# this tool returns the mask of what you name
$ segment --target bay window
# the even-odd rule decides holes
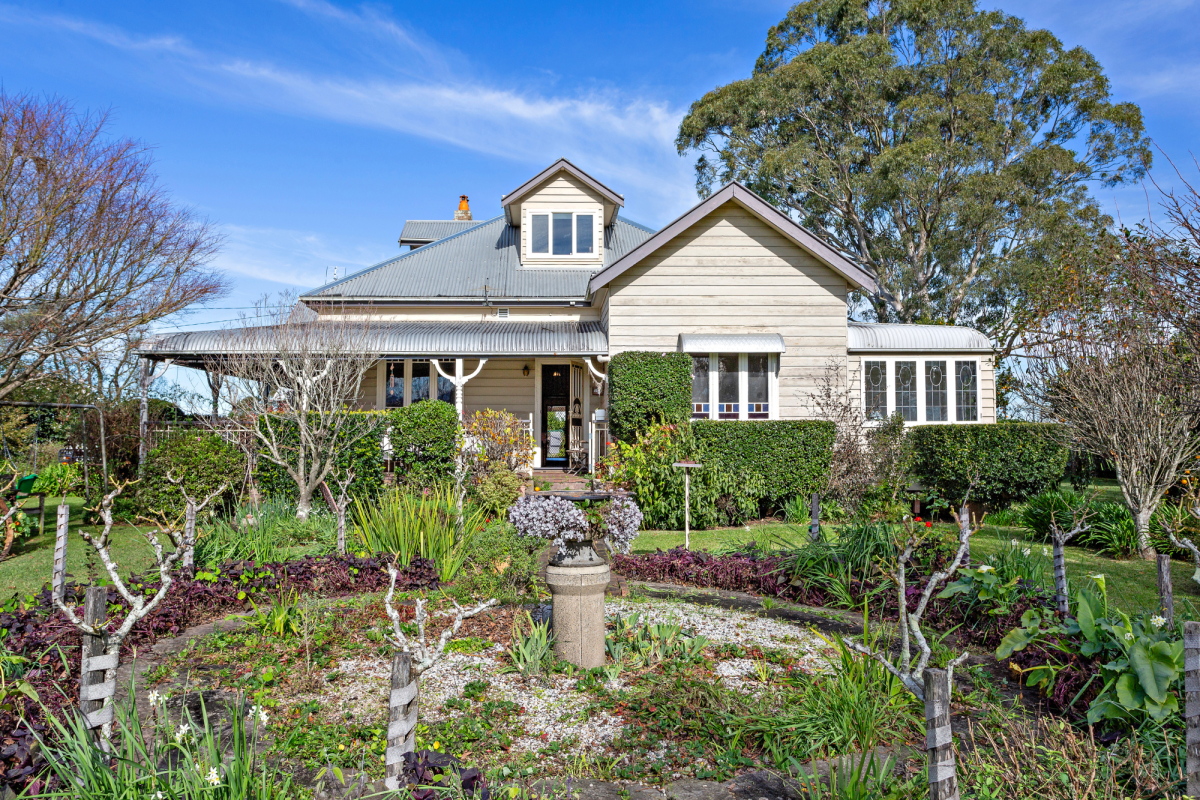
[[[723,353],[693,354],[692,389],[692,419],[739,420],[777,418],[774,398],[777,393],[778,356],[773,353]]]

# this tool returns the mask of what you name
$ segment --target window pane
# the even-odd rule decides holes
[[[956,375],[956,420],[961,421],[977,421],[978,417],[977,396],[977,384],[976,363],[972,361],[955,361]]]
[[[417,403],[425,399],[430,399],[430,362],[426,361],[419,363],[414,363],[413,368],[413,402]]]
[[[437,382],[437,388],[438,400],[452,404],[455,404],[455,394],[453,382],[445,377],[438,375]]]
[[[692,395],[692,402],[693,406],[692,417],[696,419],[706,419],[710,417],[709,393],[710,360],[707,355],[693,356]]]
[[[572,255],[572,213],[553,213],[553,255]]]
[[[863,365],[864,385],[864,409],[866,418],[872,420],[883,420],[887,414],[886,361],[864,361]]]
[[[576,253],[592,253],[594,236],[593,225],[593,215],[576,215]]]
[[[896,361],[895,366],[895,409],[905,421],[915,421],[917,417],[917,384],[916,361]]]
[[[531,216],[531,245],[533,253],[542,254],[549,254],[549,216],[545,214],[535,214]]]
[[[747,356],[748,379],[747,384],[747,416],[751,419],[765,419],[769,417],[768,376],[769,358],[768,354],[758,354],[752,353]]]
[[[718,357],[719,375],[718,419],[739,419],[739,358],[737,354],[720,354]]]
[[[403,393],[404,361],[399,361],[387,362],[387,369],[385,393],[385,406],[389,408],[403,407]]]
[[[948,417],[947,409],[948,399],[947,393],[946,366],[946,361],[925,361],[926,421],[947,421]]]

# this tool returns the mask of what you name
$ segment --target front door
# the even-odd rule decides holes
[[[569,365],[542,365],[542,439],[543,467],[566,466],[569,433],[568,410],[570,400]]]

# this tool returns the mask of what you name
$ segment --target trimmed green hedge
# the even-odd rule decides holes
[[[223,496],[214,500],[209,507],[231,504],[236,500],[245,482],[245,464],[242,452],[216,434],[201,432],[170,437],[148,454],[139,481],[129,495],[136,497],[136,508],[142,513],[149,514],[163,512],[173,516],[183,514],[186,503],[179,488],[167,479],[168,471],[177,479],[181,478],[187,492],[199,502],[223,483],[228,484]]]
[[[352,412],[350,424],[369,415],[384,415],[384,420],[374,431],[339,449],[336,469],[340,472],[353,468],[356,477],[350,491],[352,496],[367,498],[376,496],[383,490],[384,464],[383,440],[386,435],[391,450],[397,480],[406,484],[423,487],[441,484],[452,479],[459,423],[455,407],[447,403],[435,401],[423,401],[404,408],[375,411]],[[284,469],[260,457],[256,478],[264,496],[280,496],[294,499],[297,493],[295,485]],[[348,425],[346,439],[353,438]]]
[[[608,369],[609,383],[609,424],[611,434],[618,440],[632,442],[642,432],[658,422],[672,424],[686,421],[691,415],[692,358],[686,353],[663,353],[643,351],[626,351],[613,356]]]
[[[697,443],[708,461],[737,475],[759,475],[764,483],[765,497],[775,503],[797,495],[805,496],[820,488],[829,469],[835,429],[833,422],[808,420],[752,420],[744,421],[722,420],[693,421],[692,426]]]
[[[954,504],[961,502],[974,476],[970,499],[976,502],[1022,500],[1057,487],[1066,470],[1068,450],[1062,443],[1058,425],[1045,423],[1025,423],[1014,422],[984,425],[945,425],[915,426],[909,432],[914,450],[913,475],[926,487]]]

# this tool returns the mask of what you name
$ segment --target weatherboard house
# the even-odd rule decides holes
[[[731,182],[658,231],[620,216],[625,198],[563,158],[502,197],[500,216],[474,221],[464,195],[453,220],[407,221],[400,236],[401,254],[300,296],[314,326],[327,314],[359,314],[379,325],[377,363],[365,376],[357,403],[364,409],[385,409],[433,399],[456,403],[461,414],[487,408],[508,410],[524,421],[536,447],[536,466],[566,465],[571,459],[594,461],[604,440],[607,361],[622,350],[681,351],[693,355],[693,417],[719,420],[800,419],[814,415],[811,398],[831,363],[842,373],[853,397],[873,419],[898,412],[912,425],[989,423],[995,420],[994,367],[989,339],[968,327],[863,323],[847,320],[848,294],[874,285],[871,276],[741,184]],[[140,352],[145,359],[201,368],[219,356],[220,331],[167,335]]]

